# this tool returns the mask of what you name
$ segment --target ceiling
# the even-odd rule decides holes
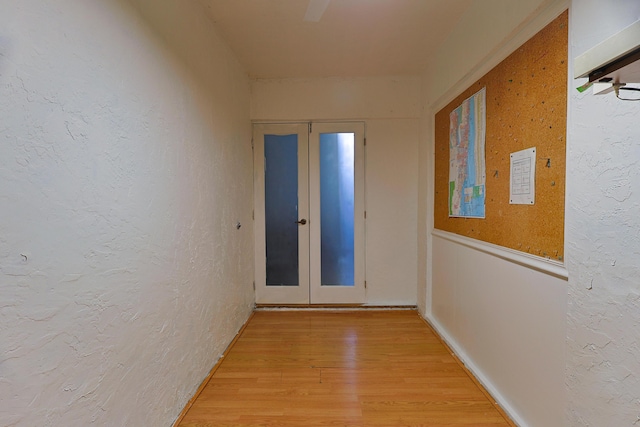
[[[252,78],[305,78],[339,76],[351,77],[417,75],[424,71],[430,58],[473,0],[331,0],[318,22],[304,21],[309,1],[324,3],[328,0],[198,0],[202,2],[220,34],[224,38]]]

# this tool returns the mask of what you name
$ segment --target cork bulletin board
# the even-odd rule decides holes
[[[567,100],[568,15],[566,11],[493,69],[464,91],[435,115],[435,195],[434,224],[435,228],[558,261],[564,261],[564,218]],[[486,173],[485,194],[485,219],[449,217],[449,115],[459,104],[484,87],[486,90],[486,129],[485,152]],[[510,173],[510,154],[536,146],[535,183],[535,203],[531,205],[513,205],[509,199]]]

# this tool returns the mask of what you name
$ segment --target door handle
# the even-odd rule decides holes
[[[303,219],[300,220],[295,222],[296,223],[300,225],[305,225],[307,222],[307,220],[303,218]]]

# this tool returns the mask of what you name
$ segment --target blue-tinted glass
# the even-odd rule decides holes
[[[296,222],[298,218],[298,163],[297,134],[281,136],[277,135],[265,135],[264,140],[265,164],[265,216],[266,238],[266,286],[299,286],[298,251],[298,226]]]
[[[321,286],[354,286],[354,147],[354,134],[349,133],[320,134],[320,183],[321,211]]]

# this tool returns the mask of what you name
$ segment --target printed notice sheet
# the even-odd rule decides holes
[[[450,114],[449,200],[449,217],[485,218],[485,135],[486,113],[486,89],[484,88],[466,100]]]
[[[536,148],[530,148],[510,154],[510,204],[525,204],[530,205],[534,204],[535,198],[535,178]]]

